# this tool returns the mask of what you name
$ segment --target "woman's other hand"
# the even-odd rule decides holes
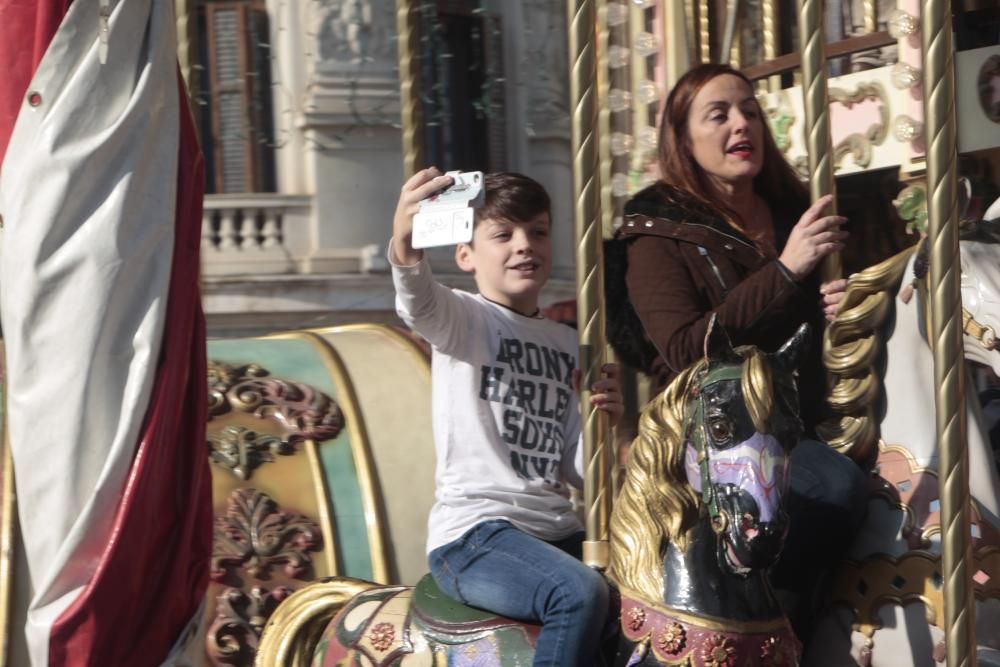
[[[840,229],[840,225],[846,222],[846,218],[839,216],[824,216],[823,211],[833,200],[832,195],[826,195],[815,202],[802,216],[793,229],[779,259],[795,280],[799,280],[810,274],[820,261],[826,256],[842,249],[848,234]]]
[[[831,322],[835,319],[841,303],[844,297],[848,282],[846,279],[838,279],[829,282],[823,283],[820,288],[820,292],[821,296],[820,301],[827,321]]]

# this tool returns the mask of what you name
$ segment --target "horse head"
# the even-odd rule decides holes
[[[713,321],[706,339],[706,357],[679,375],[644,411],[612,519],[612,560],[610,574],[620,585],[650,600],[661,600],[664,588],[663,546],[669,542],[683,552],[693,542],[698,524],[706,522],[715,538],[714,560],[723,575],[741,578],[765,570],[778,559],[787,529],[787,518],[781,504],[788,484],[788,453],[802,434],[794,372],[809,334],[805,325],[777,352],[769,355],[753,347],[733,348],[724,330]]]
[[[769,355],[753,347],[733,348],[724,330],[713,320],[709,327],[704,358],[682,373],[642,411],[638,436],[633,443],[623,485],[612,512],[610,577],[622,594],[622,643],[619,653],[630,665],[679,664],[695,655],[731,655],[738,664],[752,664],[763,655],[778,657],[788,664],[798,664],[799,645],[771,591],[766,573],[780,555],[789,523],[781,502],[789,482],[788,455],[801,435],[795,372],[809,333],[806,324],[777,352]],[[722,631],[717,619],[727,619]]]
[[[802,434],[802,425],[798,415],[797,395],[793,373],[808,334],[806,325],[774,355],[765,355],[752,348],[743,356],[734,351],[723,327],[712,327],[707,342],[707,366],[697,379],[688,406],[685,452],[685,474],[688,482],[704,503],[713,529],[718,536],[717,557],[720,569],[741,576],[773,565],[780,554],[789,521],[782,507],[782,499],[788,487],[788,453]]]

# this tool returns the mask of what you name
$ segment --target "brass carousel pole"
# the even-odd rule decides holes
[[[420,94],[420,63],[418,45],[418,22],[417,0],[396,0],[396,21],[399,68],[404,180],[423,168],[425,163],[422,114]]]
[[[602,0],[568,0],[569,50],[573,172],[575,203],[574,212],[577,246],[577,315],[580,346],[581,386],[581,406],[585,462],[584,489],[586,540],[583,547],[583,560],[587,565],[600,569],[607,568],[609,556],[608,530],[611,501],[609,479],[611,456],[604,420],[590,404],[590,385],[599,378],[605,350],[602,244],[603,240],[599,176],[597,92],[597,66],[596,5],[603,17],[606,11]]]
[[[877,0],[864,0],[863,5],[863,24],[865,33],[870,34],[877,31]]]
[[[611,31],[608,24],[608,3],[616,0],[605,0],[598,9],[597,61],[596,68],[598,123],[598,141],[600,197],[600,212],[602,235],[609,236],[613,231],[613,223],[615,214],[612,189],[613,163],[610,143],[612,119],[612,113],[609,107],[609,91],[611,87],[611,71],[609,63],[608,51],[611,44]]]
[[[773,60],[778,56],[780,48],[779,44],[778,19],[779,13],[778,0],[763,0],[762,17],[763,51],[765,60]],[[770,92],[777,92],[781,90],[781,75],[768,76],[767,87]]]
[[[923,0],[921,8],[924,62],[923,81],[927,152],[928,232],[930,275],[929,288],[936,402],[937,437],[940,448],[939,471],[941,507],[940,512],[945,642],[948,667],[975,666],[975,614],[972,583],[973,565],[970,541],[969,470],[967,446],[962,328],[957,201],[957,146],[951,8],[951,0]]]
[[[711,53],[711,39],[709,9],[709,0],[697,0],[698,27],[699,33],[698,39],[699,49],[699,58],[701,63],[705,63],[712,62]]]
[[[834,194],[834,202],[827,208],[830,215],[836,214],[836,187],[833,170],[833,156],[830,133],[825,46],[825,37],[823,27],[823,0],[800,0],[799,11],[799,29],[801,49],[801,66],[806,126],[806,146],[809,164],[811,201],[815,201],[827,194]],[[824,259],[821,268],[822,281],[830,281],[841,277],[842,267],[839,253],[832,253]]]

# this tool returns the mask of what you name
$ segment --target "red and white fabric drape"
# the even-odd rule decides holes
[[[203,182],[202,161],[175,55],[175,20],[172,0],[109,0],[106,62],[100,62],[100,0],[0,0],[0,62],[0,211],[4,224],[0,257],[0,312],[6,349],[8,427],[25,555],[32,591],[25,630],[32,666],[163,665],[197,616],[207,582],[211,540],[211,498],[204,437],[206,397],[204,321],[197,292]]]

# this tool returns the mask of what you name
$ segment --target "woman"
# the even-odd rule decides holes
[[[790,612],[803,640],[807,638],[812,607],[821,603],[825,586],[815,587],[816,573],[833,568],[864,514],[864,476],[851,461],[814,439],[826,382],[820,356],[824,314],[832,319],[847,283],[841,279],[821,286],[814,274],[822,258],[841,249],[847,234],[839,228],[846,219],[822,213],[832,200],[826,196],[809,208],[807,193],[775,145],[748,79],[727,65],[705,64],[684,74],[669,96],[661,119],[659,146],[661,181],[638,193],[627,205],[617,248],[628,266],[624,268],[627,299],[608,299],[621,310],[610,314],[612,336],[625,362],[633,361],[661,387],[701,356],[708,323],[714,313],[725,326],[734,344],[751,344],[772,352],[804,322],[813,324],[813,348],[799,375],[800,409],[807,438],[793,451],[789,510],[793,522],[782,560],[775,570],[775,585],[798,594],[798,604]],[[615,272],[612,252],[608,273]]]

